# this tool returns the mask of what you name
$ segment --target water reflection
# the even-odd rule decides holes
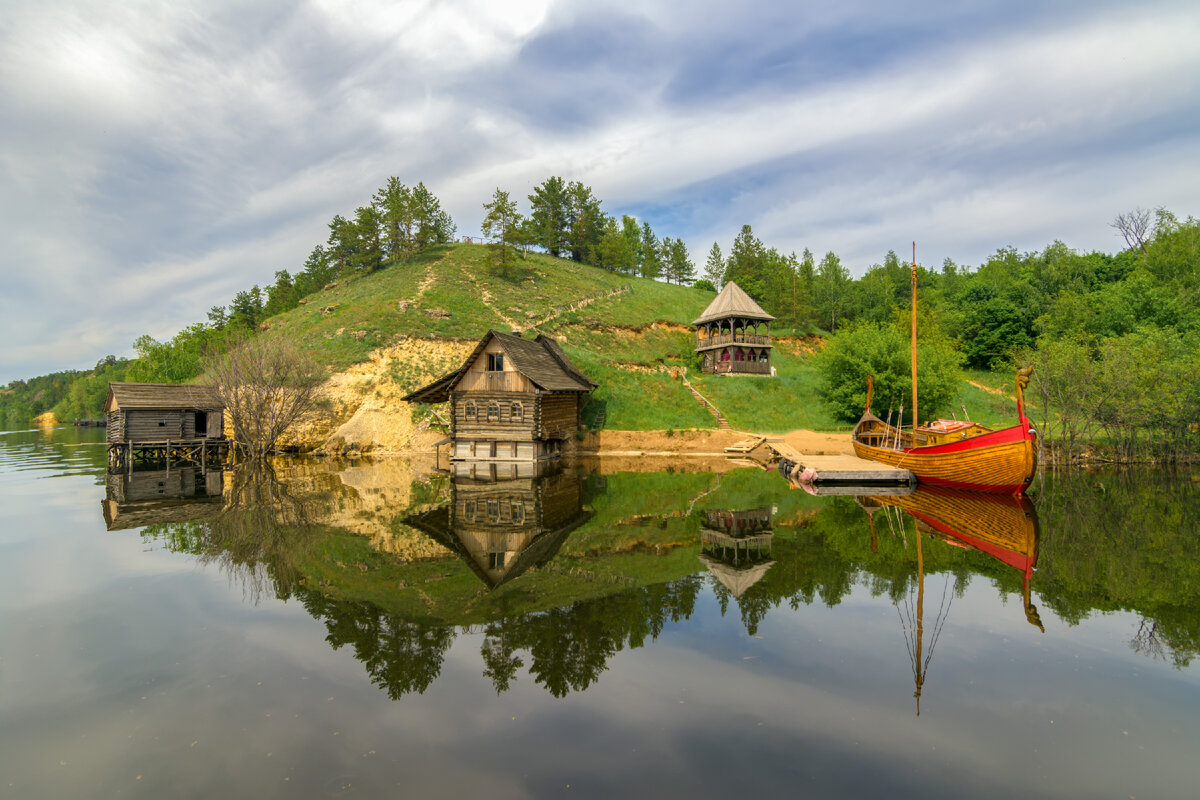
[[[106,496],[102,503],[104,517],[108,531],[122,530],[156,524],[190,521],[215,517],[222,511],[224,504],[224,473],[220,470],[206,470],[191,465],[177,466],[173,469],[164,465],[106,474]]]
[[[1150,588],[1150,573],[1127,571],[1151,566],[1148,557],[1116,541],[1081,537],[1100,506],[1080,504],[1069,491],[1047,490],[1040,513],[1029,501],[923,489],[907,495],[811,497],[757,471],[589,474],[571,467],[512,474],[489,469],[446,474],[404,462],[345,466],[296,461],[266,469],[200,474],[193,468],[110,477],[103,511],[110,530],[145,525],[142,536],[216,565],[241,581],[249,596],[298,600],[323,625],[332,648],[350,647],[374,682],[393,698],[426,691],[440,673],[449,648],[463,635],[480,636],[481,671],[498,693],[507,691],[523,672],[556,697],[596,683],[615,653],[654,641],[669,624],[688,620],[706,586],[723,616],[733,611],[748,636],[756,635],[771,610],[821,603],[833,608],[862,585],[900,608],[918,693],[922,690],[931,652],[953,601],[975,578],[988,580],[1004,595],[1017,594],[1029,624],[1045,629],[1032,591],[1069,623],[1112,607],[1111,569],[1088,586],[1076,581],[1089,558],[1109,565],[1121,552],[1128,577]],[[1186,580],[1138,597],[1129,586],[1124,603],[1144,616],[1131,642],[1138,652],[1186,665],[1196,650],[1197,614],[1187,603],[1194,591]],[[938,610],[924,608],[925,578],[935,574],[945,577]],[[1185,556],[1196,547],[1181,531],[1164,546]],[[1182,560],[1165,567],[1182,576],[1195,562]],[[1047,550],[1038,526],[1054,532]],[[1150,505],[1174,515],[1171,505]],[[1101,490],[1111,499],[1122,489]]]
[[[876,513],[882,511],[892,536],[899,535],[908,550],[903,514],[913,519],[913,545],[917,566],[917,585],[897,605],[913,675],[916,712],[920,715],[920,702],[933,652],[947,620],[957,591],[951,588],[948,575],[929,627],[929,640],[927,644],[925,608],[926,592],[924,550],[926,537],[938,539],[955,547],[968,548],[984,553],[1021,572],[1023,601],[1026,619],[1041,631],[1045,630],[1036,608],[1031,601],[1031,580],[1037,559],[1039,534],[1036,510],[1029,498],[986,495],[922,486],[911,492],[856,497],[856,501],[868,514],[872,553],[878,553]]]
[[[491,591],[552,559],[567,536],[590,518],[591,513],[582,509],[581,478],[574,470],[564,470],[556,464],[548,468],[543,462],[506,465],[472,465],[456,474],[450,484],[450,496],[448,505],[404,518],[405,523],[425,533],[459,557]],[[511,467],[511,474],[504,474],[504,467]],[[496,476],[498,466],[503,477]],[[518,470],[526,473],[518,478]]]

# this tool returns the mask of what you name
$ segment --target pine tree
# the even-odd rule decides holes
[[[641,244],[639,266],[641,276],[648,278],[657,278],[661,276],[663,271],[664,254],[660,243],[648,222],[643,222],[641,233]]]
[[[557,257],[567,249],[569,237],[568,220],[568,206],[569,198],[566,185],[561,177],[552,176],[535,188],[533,193],[528,196],[531,206],[530,225],[533,244],[544,247],[550,255]]]
[[[724,284],[725,260],[718,242],[714,242],[708,256],[704,270],[704,277],[719,289]]]
[[[502,276],[506,276],[516,257],[516,240],[520,235],[524,223],[522,215],[518,213],[515,202],[511,200],[508,193],[497,187],[491,203],[484,204],[483,208],[487,213],[481,225],[482,232],[494,240],[488,244],[491,263],[498,268]]]

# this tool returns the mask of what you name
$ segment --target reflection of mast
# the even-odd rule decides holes
[[[933,631],[928,650],[924,651],[924,600],[925,588],[923,556],[922,533],[914,521],[914,531],[916,542],[918,581],[915,622],[915,637],[910,638],[909,633],[914,627],[911,623],[912,617],[910,612],[908,625],[904,625],[904,615],[898,610],[908,646],[914,677],[914,697],[917,703],[917,715],[920,715],[920,700],[929,664],[952,602],[952,594],[948,592],[949,578],[944,589],[940,607],[933,626]]]

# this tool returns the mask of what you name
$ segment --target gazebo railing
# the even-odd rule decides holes
[[[698,347],[703,347],[721,344],[754,344],[763,345],[770,344],[770,336],[759,334],[719,334],[708,336],[698,333],[696,341]]]

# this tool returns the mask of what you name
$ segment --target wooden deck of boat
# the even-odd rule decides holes
[[[767,448],[776,456],[800,465],[800,471],[811,468],[815,474],[813,484],[862,486],[877,485],[909,485],[915,483],[915,477],[910,471],[873,461],[862,459],[850,454],[819,455],[803,454],[780,437],[754,436],[746,440],[726,448],[727,453],[739,455],[748,454],[761,446]]]

